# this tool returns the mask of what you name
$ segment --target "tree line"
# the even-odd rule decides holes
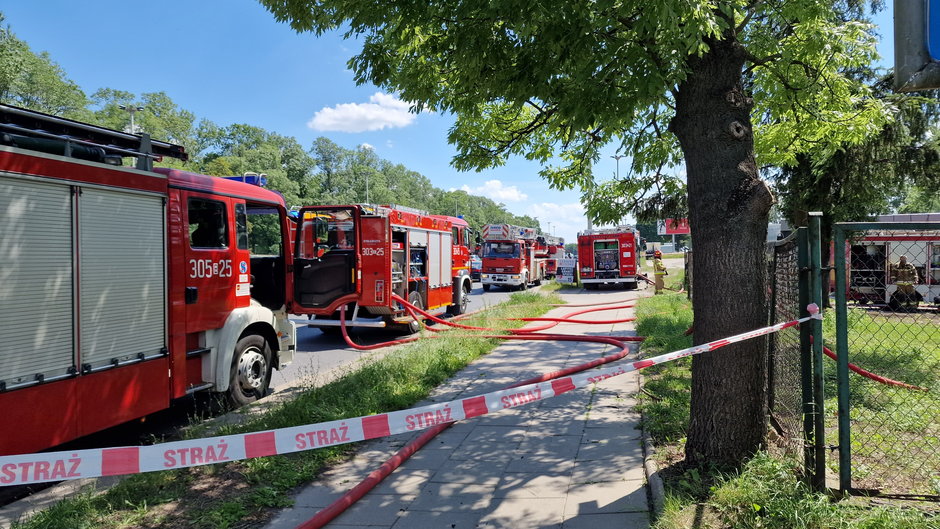
[[[536,218],[511,214],[503,204],[459,190],[446,190],[435,187],[427,177],[402,165],[381,158],[369,147],[345,148],[325,137],[316,138],[307,149],[295,138],[242,122],[222,127],[179,106],[163,91],[138,94],[111,88],[100,88],[88,96],[46,52],[36,53],[7,26],[0,14],[0,102],[119,130],[130,131],[131,114],[122,108],[144,108],[134,113],[134,132],[146,132],[153,138],[184,146],[191,157],[187,162],[168,160],[159,165],[215,176],[241,175],[248,171],[267,174],[268,187],[282,193],[288,206],[365,203],[402,205],[436,214],[460,215],[476,230],[486,223],[507,223],[535,227],[540,226]]]

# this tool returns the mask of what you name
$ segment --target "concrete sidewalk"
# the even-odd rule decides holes
[[[649,527],[650,509],[644,471],[644,458],[638,414],[634,409],[639,376],[633,372],[533,404],[462,421],[438,435],[351,508],[331,522],[330,528],[386,527],[395,529],[424,528],[611,528],[626,529]],[[614,347],[588,343],[523,341],[506,343],[472,364],[438,388],[424,405],[489,392],[536,375],[580,364],[614,352]],[[270,529],[293,529],[338,498],[418,434],[394,436],[365,443],[353,460],[326,471],[319,480],[297,492],[294,506],[280,512],[266,527]],[[633,335],[633,323],[609,325],[561,324],[550,331],[564,334]],[[597,303],[638,298],[646,292],[600,291],[562,294],[570,304]],[[586,314],[582,319],[606,320],[633,317],[633,308]],[[553,309],[548,316],[564,316],[582,308],[564,307]]]

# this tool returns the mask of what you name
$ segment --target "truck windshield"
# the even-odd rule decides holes
[[[485,244],[484,251],[484,257],[495,258],[517,258],[520,256],[518,243],[500,242],[491,242]]]

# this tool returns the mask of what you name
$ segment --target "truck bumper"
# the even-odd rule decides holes
[[[482,274],[481,281],[484,285],[488,284],[492,285],[519,286],[523,284],[521,274]]]
[[[612,284],[627,283],[631,283],[635,284],[639,281],[637,279],[634,275],[633,277],[621,278],[582,278],[581,281],[582,284],[603,284],[608,283]]]

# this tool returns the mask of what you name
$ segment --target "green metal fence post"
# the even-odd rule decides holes
[[[812,485],[815,465],[813,448],[815,440],[814,429],[815,409],[813,395],[811,332],[810,324],[802,324],[800,328],[800,350],[801,388],[804,449],[804,469],[807,484]],[[811,298],[811,272],[810,265],[808,231],[806,227],[800,227],[797,231],[797,265],[799,273],[799,288],[798,293],[799,317],[803,318],[809,315],[806,308]]]
[[[823,359],[822,321],[818,319],[812,319],[811,324],[813,338],[812,343],[814,422],[814,462],[813,487],[817,490],[824,490],[826,485],[825,446],[825,429]],[[816,304],[822,315],[823,299],[823,274],[821,262],[821,238],[820,229],[822,212],[809,212],[810,225],[809,236],[810,247],[812,302]]]
[[[851,486],[851,442],[849,392],[847,301],[846,294],[848,288],[846,270],[846,233],[845,228],[836,224],[834,231],[834,244],[836,283],[835,299],[836,305],[836,336],[838,396],[838,412],[839,476],[840,490],[844,493],[850,492]]]

